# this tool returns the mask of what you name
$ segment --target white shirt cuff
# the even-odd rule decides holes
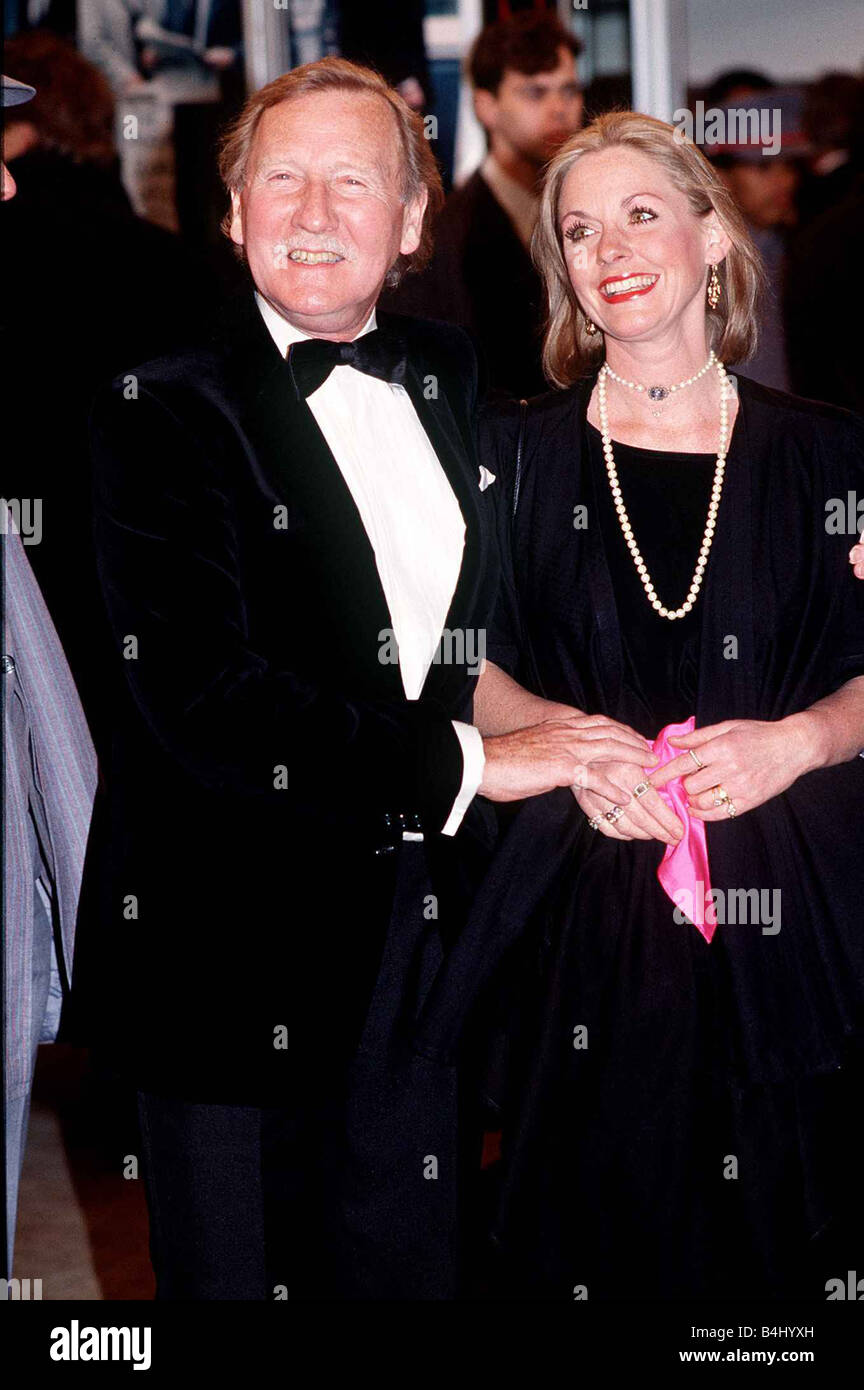
[[[452,720],[454,729],[459,740],[463,757],[463,774],[461,786],[448,818],[441,833],[448,836],[455,835],[470,804],[477,792],[482,781],[485,769],[485,758],[482,735],[475,726]]]

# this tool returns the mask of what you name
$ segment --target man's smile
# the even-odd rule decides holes
[[[288,257],[294,264],[312,265],[316,266],[322,265],[339,264],[345,259],[335,252],[300,249],[295,249],[288,252]]]

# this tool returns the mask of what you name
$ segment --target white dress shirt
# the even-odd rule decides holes
[[[306,399],[349,489],[372,546],[397,645],[402,684],[408,700],[418,699],[439,645],[461,569],[466,527],[456,496],[405,389],[342,364]],[[442,833],[453,836],[481,782],[485,764],[481,734],[473,725],[452,721],[463,753],[463,781]],[[283,357],[291,343],[310,337],[286,320],[257,292],[258,309]],[[358,337],[377,327],[374,308]],[[387,634],[378,634],[383,647]]]

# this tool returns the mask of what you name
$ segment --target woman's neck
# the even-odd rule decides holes
[[[720,443],[720,396],[721,384],[719,372],[713,367],[688,387],[674,393],[661,403],[651,403],[646,392],[635,392],[606,376],[607,419],[611,439],[637,447],[665,451],[701,453],[716,453]],[[596,384],[590,399],[587,418],[596,428],[601,429],[598,398],[599,392]],[[737,397],[731,385],[727,384],[727,405],[729,438],[737,413]],[[657,377],[645,381],[631,376],[627,379],[643,385],[670,385]],[[692,375],[704,365],[708,354],[706,349],[706,356],[688,375]]]
[[[689,380],[706,364],[711,350],[703,332],[688,341],[679,335],[665,342],[637,343],[623,343],[607,337],[606,344],[606,361],[611,371],[626,380],[647,387],[658,385],[666,387]]]

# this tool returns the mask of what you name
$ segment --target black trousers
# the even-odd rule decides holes
[[[157,1300],[255,1300],[328,1298],[325,1252],[328,1202],[326,1162],[315,1162],[324,1119],[308,1104],[264,1108],[194,1103],[138,1092],[138,1108],[150,1224],[150,1254],[156,1278]]]
[[[287,1105],[269,1108],[197,1103],[139,1091],[138,1102],[143,1164],[150,1218],[150,1251],[157,1282],[156,1299],[187,1300],[341,1299],[376,1295],[371,1282],[344,1254],[344,1224],[340,1205],[346,1150],[353,1143],[346,1130],[347,1100],[335,1075],[323,1089],[294,1094]],[[437,925],[423,913],[430,886],[424,849],[420,843],[404,842],[396,851],[395,891],[389,926],[362,1042],[370,1062],[353,1105],[361,1141],[366,1140],[366,1104],[377,1120],[375,1145],[385,1160],[398,1152],[404,1125],[400,1102],[387,1087],[385,1056],[388,1043],[415,1014],[443,957]],[[387,1232],[368,1232],[372,1243]],[[393,1249],[392,1260],[398,1268],[400,1249]],[[376,1084],[380,1069],[383,1100]]]

